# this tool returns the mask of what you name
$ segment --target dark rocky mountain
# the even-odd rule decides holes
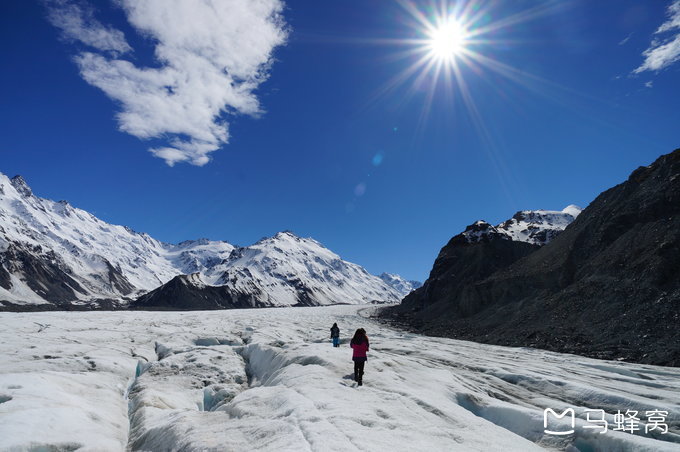
[[[426,307],[429,315],[435,317],[448,314],[453,304],[458,316],[467,316],[475,313],[483,308],[470,297],[469,292],[474,285],[499,270],[532,253],[559,235],[583,210],[573,204],[560,211],[534,210],[520,211],[495,227],[482,219],[468,226],[463,232],[452,238],[440,252],[436,260],[430,276],[421,289],[409,293],[402,304],[394,309],[395,312],[410,312],[416,306]]]
[[[469,242],[463,233],[452,238],[440,252],[428,279],[423,286],[407,295],[400,306],[394,309],[404,311],[425,309],[429,317],[436,318],[442,315],[448,316],[453,309],[456,316],[463,317],[476,313],[483,308],[471,292],[475,284],[483,280],[498,270],[506,267],[521,258],[535,251],[540,246],[523,242],[513,241],[496,234],[485,235],[483,239],[477,242]],[[476,228],[480,225],[476,224],[467,227],[466,232]]]
[[[233,293],[228,286],[213,286],[207,285],[200,279],[200,275],[198,273],[189,275],[179,275],[154,290],[143,295],[129,305],[131,309],[158,310],[206,310],[257,307],[255,301],[260,294],[254,293]]]
[[[545,246],[519,250],[518,244],[511,244],[509,249],[497,250],[502,241],[492,239],[472,245],[456,236],[442,250],[425,285],[406,297],[399,307],[388,311],[384,315],[424,333],[504,345],[536,347],[597,357],[676,366],[680,365],[680,188],[680,149],[661,157],[651,165],[636,169],[626,181],[602,193],[556,238]]]

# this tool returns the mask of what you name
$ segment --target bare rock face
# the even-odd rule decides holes
[[[561,233],[549,243],[515,259],[499,254],[496,262],[467,278],[461,272],[476,264],[483,251],[466,252],[462,243],[455,245],[456,237],[443,249],[423,287],[404,299],[401,308],[390,313],[399,320],[427,333],[504,345],[531,346],[604,358],[623,359],[663,365],[680,365],[680,242],[680,149],[661,157],[651,165],[635,170],[626,181],[602,193]]]
[[[394,311],[403,312],[422,311],[424,319],[437,318],[442,315],[446,316],[453,311],[460,317],[465,317],[479,312],[486,306],[486,302],[479,303],[474,293],[475,285],[498,271],[507,267],[518,260],[534,252],[560,234],[583,210],[573,204],[560,211],[535,210],[519,211],[511,218],[496,226],[482,220],[476,222],[466,227],[465,231],[452,238],[439,254],[428,279],[419,290],[410,293]]]
[[[442,315],[449,316],[453,314],[462,318],[478,312],[484,308],[484,303],[477,303],[477,297],[471,293],[476,285],[500,269],[504,268],[537,250],[540,246],[522,242],[512,241],[505,236],[494,232],[489,233],[491,226],[486,223],[477,222],[467,228],[465,232],[452,238],[446,246],[440,251],[429,277],[422,287],[410,293],[396,309],[403,312],[414,310],[422,314],[423,320],[435,319]],[[467,233],[481,231],[485,232],[480,240],[470,241]]]

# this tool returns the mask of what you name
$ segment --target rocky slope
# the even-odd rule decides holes
[[[555,238],[562,231],[578,216],[582,209],[576,206],[570,205],[561,211],[529,210],[517,212],[512,218],[494,226],[482,220],[469,225],[462,233],[452,238],[440,252],[428,279],[421,288],[407,295],[401,305],[395,308],[395,312],[406,312],[427,307],[426,312],[429,317],[435,318],[449,315],[452,310],[459,316],[465,316],[473,314],[484,308],[484,303],[479,303],[472,292],[475,284],[483,280],[499,270],[532,253]]]
[[[452,243],[443,248],[424,287],[405,298],[400,308],[392,313],[398,320],[424,332],[504,345],[533,346],[606,358],[617,358],[666,365],[680,365],[679,305],[680,295],[680,149],[661,157],[651,165],[637,169],[626,181],[602,193],[558,236],[545,246],[527,251],[527,255],[494,264],[497,268],[458,283],[451,280],[461,263],[449,257],[456,251]]]

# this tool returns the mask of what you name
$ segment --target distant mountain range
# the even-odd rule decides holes
[[[512,219],[495,227],[483,222],[474,223],[442,248],[425,283],[406,297],[399,306],[384,310],[383,315],[420,332],[502,345],[530,346],[603,358],[620,359],[664,365],[680,366],[680,210],[680,153],[679,149],[635,170],[626,181],[602,193],[581,213],[573,205],[561,212],[576,219],[572,222],[565,216],[552,217],[551,223],[565,229],[559,235],[545,229],[519,226],[533,221],[534,215],[519,211]]]
[[[285,230],[272,237],[263,239],[248,247],[234,249],[227,259],[202,272],[189,275],[179,275],[156,289],[142,296],[132,303],[133,308],[216,309],[235,307],[298,306],[311,306],[344,303],[374,303],[397,302],[418,283],[409,282],[394,274],[391,278],[377,277],[370,274],[361,266],[345,261],[313,239],[299,237]]]
[[[123,226],[111,225],[64,201],[55,202],[35,196],[21,175],[11,179],[0,173],[0,310],[114,308],[118,307],[190,309],[335,304],[340,303],[395,302],[419,285],[395,275],[378,277],[370,274],[361,266],[347,262],[312,239],[296,237],[292,232],[282,232],[248,247],[238,247],[226,242],[203,239],[167,244]],[[182,293],[181,300],[172,295]]]

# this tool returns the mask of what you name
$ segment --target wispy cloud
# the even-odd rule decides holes
[[[121,31],[94,20],[93,8],[84,3],[65,0],[51,0],[47,2],[50,22],[62,30],[67,38],[86,44],[90,49],[81,51],[74,57],[82,76],[88,83],[99,88],[120,105],[117,117],[120,129],[142,139],[163,138],[168,144],[150,150],[152,154],[163,159],[171,166],[178,162],[187,162],[201,166],[210,161],[209,154],[229,141],[227,115],[244,114],[256,116],[263,112],[254,91],[268,77],[275,47],[285,44],[288,31],[281,14],[284,4],[279,0],[117,0],[131,26],[155,45],[156,67],[142,67],[121,56],[134,52]]]
[[[629,41],[633,34],[633,32],[631,32],[628,36],[621,40],[618,44],[620,46],[624,45]]]
[[[645,87],[648,88],[653,88],[653,81],[648,81],[645,83]]]
[[[667,12],[668,18],[654,33],[655,37],[652,41],[649,48],[642,53],[645,58],[643,63],[632,72],[635,73],[641,73],[645,71],[658,71],[667,67],[680,60],[680,0],[674,0],[669,6]]]
[[[86,4],[70,2],[66,0],[45,0],[48,10],[48,17],[51,23],[62,31],[64,38],[74,41],[79,41],[100,51],[108,51],[115,55],[123,54],[132,50],[121,31],[105,26],[94,18],[93,9]]]

